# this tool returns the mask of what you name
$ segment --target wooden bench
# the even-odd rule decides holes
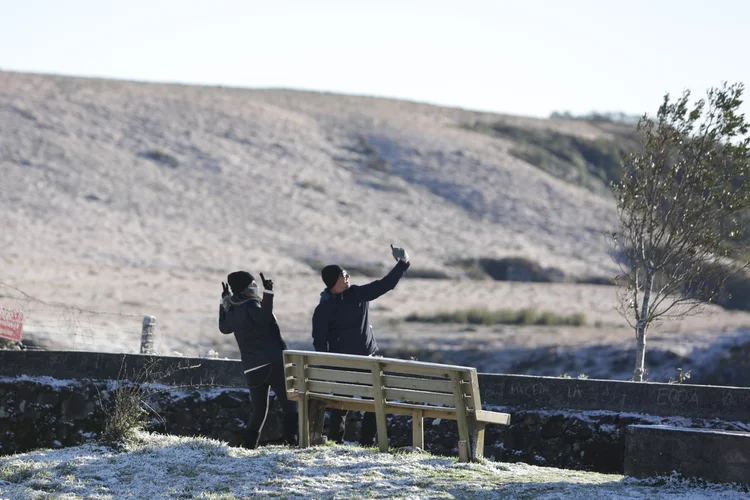
[[[307,447],[311,445],[310,407],[317,402],[324,407],[374,412],[376,416],[378,447],[382,453],[388,450],[386,414],[411,415],[413,424],[413,446],[424,449],[423,418],[443,418],[457,421],[459,435],[458,448],[460,462],[475,460],[483,456],[485,424],[489,423],[506,425],[510,423],[510,414],[482,410],[476,368],[386,358],[292,350],[285,350],[285,356],[287,398],[298,402],[299,416],[299,447]],[[323,422],[319,422],[321,433]]]

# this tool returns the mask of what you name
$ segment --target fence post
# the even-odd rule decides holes
[[[140,353],[143,354],[152,355],[156,354],[154,344],[156,317],[148,315],[143,318],[141,342],[140,347]]]

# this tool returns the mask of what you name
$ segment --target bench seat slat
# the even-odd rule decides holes
[[[435,407],[430,408],[422,405],[416,405],[405,403],[387,403],[386,408],[387,414],[405,415],[412,416],[415,409],[424,411],[423,417],[427,418],[439,418],[451,420],[456,420],[455,409]],[[326,401],[326,407],[359,411],[367,411],[372,412],[374,409],[373,401],[369,400],[356,399],[342,396],[322,395],[318,395],[314,393],[310,393],[308,398]],[[291,400],[295,400],[297,396],[290,393],[288,395]]]
[[[354,383],[357,384],[372,385],[372,377],[370,373],[366,372],[357,372],[342,370],[336,370],[323,368],[311,367],[307,369],[308,379],[311,380],[320,380],[334,382]]]
[[[297,350],[286,350],[284,353],[290,356],[297,355],[301,355],[305,357],[310,365],[321,365],[332,364],[328,361],[335,360],[339,361],[344,360],[352,360],[357,363],[356,367],[362,367],[362,359],[368,359],[372,362],[372,358],[366,356],[343,354],[320,352]],[[462,371],[472,370],[472,367],[452,365],[444,365],[419,361],[401,360],[390,358],[380,358],[387,361],[387,364],[403,367],[421,367],[428,371],[430,369],[438,371],[447,369]],[[398,368],[392,371],[399,371]]]
[[[348,396],[373,397],[373,390],[371,386],[348,384],[337,382],[328,382],[312,380],[308,380],[307,386],[309,392],[325,394],[339,394]]]
[[[393,389],[422,390],[432,392],[440,392],[448,394],[452,394],[452,387],[450,381],[446,380],[426,379],[401,376],[391,375],[386,375],[383,377],[385,387]]]
[[[404,374],[425,376],[439,379],[450,380],[450,373],[453,371],[461,371],[451,366],[426,363],[422,365],[416,364],[413,366],[392,361],[383,362],[383,371],[388,375],[397,375]]]
[[[452,386],[449,379],[441,379],[419,378],[401,375],[385,375],[383,378],[385,387],[395,389],[419,390],[431,392],[439,392],[448,394],[452,394]],[[309,367],[306,372],[309,380],[315,380],[361,384],[366,385],[371,385],[372,378],[370,373],[364,372],[325,368],[315,367]],[[289,368],[287,379],[293,383],[296,379],[293,373],[293,368]]]
[[[384,391],[385,400],[389,403],[393,400],[405,400],[415,403],[454,406],[454,396],[451,394],[447,394],[419,391],[386,388]]]
[[[320,358],[317,356],[308,356],[307,362],[309,367],[328,368],[332,367],[339,368],[362,369],[364,364],[363,360],[373,359],[365,356],[343,356],[339,358],[330,357],[326,358]]]
[[[412,366],[391,361],[383,362],[383,371],[387,375],[398,375],[405,374],[436,378],[437,379],[450,380],[450,373],[453,371],[461,371],[452,366],[440,365],[425,363]],[[340,359],[332,357],[322,358],[318,359],[318,356],[309,356],[308,363],[308,367],[323,368],[338,368],[363,369],[363,360],[371,360],[374,358],[362,356],[346,356],[342,355]]]
[[[423,405],[397,402],[389,402],[385,405],[389,413],[403,415],[412,415],[415,410],[424,410],[424,418],[442,418],[452,420],[456,420],[456,415],[455,408],[438,408],[440,407],[427,408]],[[362,411],[372,411],[374,407],[373,401],[369,400],[356,399],[351,397],[328,395],[320,395],[313,393],[309,393],[309,397],[313,399],[319,399],[327,402],[330,408],[335,408]],[[477,411],[469,411],[470,416],[473,414],[478,421],[494,424],[506,425],[510,425],[510,414],[482,410]],[[297,400],[300,394],[295,391],[288,391],[287,395],[290,400]]]

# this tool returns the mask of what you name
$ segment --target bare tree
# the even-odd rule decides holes
[[[744,115],[739,112],[744,84],[724,85],[710,89],[706,98],[691,104],[688,90],[674,102],[667,93],[654,119],[644,114],[637,126],[640,150],[623,159],[623,178],[612,186],[621,222],[620,232],[614,234],[615,254],[621,268],[620,285],[621,312],[635,332],[637,341],[636,359],[633,380],[642,381],[645,368],[646,336],[648,328],[655,321],[669,317],[682,317],[697,312],[701,304],[714,301],[729,277],[747,267],[747,263],[736,259],[748,245],[743,237],[744,223],[742,216],[750,206],[750,140]]]

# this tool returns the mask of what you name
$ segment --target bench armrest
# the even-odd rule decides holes
[[[511,420],[511,415],[506,413],[495,412],[483,410],[475,410],[475,417],[477,421],[481,422],[504,425],[509,425]]]

